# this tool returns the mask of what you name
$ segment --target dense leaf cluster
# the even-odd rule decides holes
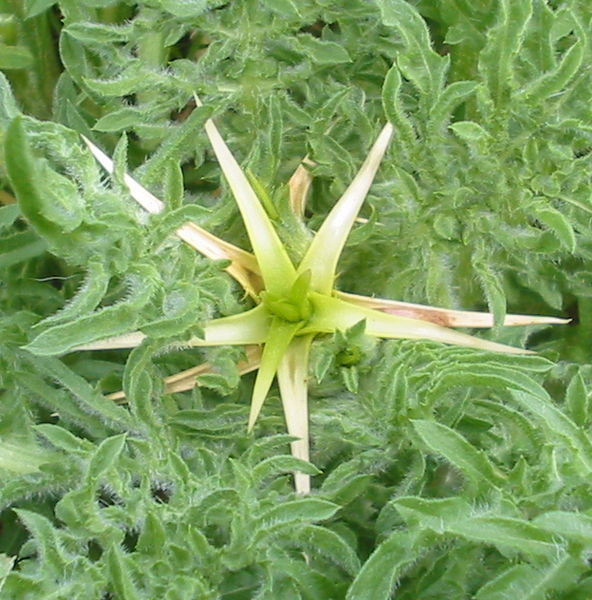
[[[0,0],[0,142],[10,130],[0,167],[0,598],[188,599],[193,598],[418,599],[589,598],[592,594],[591,422],[592,246],[590,68],[592,7],[584,0],[440,0],[258,0],[226,1]],[[288,456],[279,403],[272,397],[253,436],[245,432],[252,378],[238,376],[241,350],[180,351],[207,318],[237,313],[249,304],[218,263],[201,258],[171,234],[189,219],[245,248],[248,240],[202,130],[212,113],[232,150],[267,193],[268,211],[290,252],[297,257],[309,238],[288,216],[286,181],[307,153],[314,179],[307,210],[314,230],[350,181],[386,118],[396,127],[392,146],[380,169],[363,222],[354,230],[340,265],[340,289],[450,307],[490,308],[499,324],[507,311],[563,314],[575,318],[568,328],[489,332],[496,341],[529,347],[545,356],[512,357],[412,341],[370,342],[359,327],[314,341],[310,379],[313,466]],[[131,352],[62,353],[88,340],[138,329],[148,334],[147,342]],[[207,360],[214,366],[192,393],[163,394],[162,377]],[[164,214],[146,216],[130,201],[122,177],[127,169],[167,205]],[[115,176],[107,182],[78,135],[83,134],[114,156]],[[291,490],[290,473],[297,468],[313,475],[313,495],[297,499]],[[121,389],[127,394],[124,406],[103,395]],[[206,106],[195,109],[192,92],[197,91]]]

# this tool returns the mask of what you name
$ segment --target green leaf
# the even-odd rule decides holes
[[[70,99],[65,99],[60,105],[60,113],[55,119],[77,132],[89,138],[94,137],[87,119]],[[56,92],[56,97],[59,92],[59,88]]]
[[[62,578],[68,561],[63,551],[63,547],[58,537],[56,529],[47,518],[35,512],[22,509],[14,509],[19,518],[31,533],[33,537],[35,545],[43,561],[44,565],[52,576]]]
[[[66,324],[54,326],[40,334],[24,348],[37,356],[48,356],[65,353],[93,342],[114,336],[133,327],[138,321],[138,312],[132,303],[122,302],[117,305],[103,309],[92,315],[81,317]]]
[[[538,203],[532,204],[532,211],[533,217],[548,227],[566,249],[573,253],[576,249],[576,239],[574,231],[568,219],[558,210],[550,206]]]
[[[347,592],[346,600],[388,600],[391,596],[397,582],[411,565],[422,555],[421,544],[417,535],[413,533],[397,531],[391,535],[377,547],[364,564]]]
[[[567,12],[573,20],[577,34],[577,40],[563,55],[559,63],[555,67],[544,73],[528,85],[525,89],[518,93],[518,97],[523,96],[538,103],[549,98],[565,89],[569,82],[579,71],[584,58],[587,39],[586,31],[579,19],[574,13],[568,10]]]
[[[232,405],[228,406],[221,405],[209,410],[201,410],[193,409],[181,410],[177,412],[171,417],[170,422],[173,426],[179,426],[195,431],[207,432],[211,434],[218,432],[222,434],[237,430],[244,427],[245,407]]]
[[[492,514],[475,514],[468,503],[460,498],[427,500],[411,497],[394,500],[394,504],[404,517],[423,527],[427,527],[440,534],[450,533],[475,541],[498,547],[502,550],[510,548],[516,551],[537,555],[552,555],[557,548],[552,535],[524,520]]]
[[[441,393],[444,389],[465,384],[468,379],[473,386],[482,386],[496,388],[519,390],[526,392],[544,401],[549,399],[549,395],[544,388],[528,375],[510,366],[489,365],[474,363],[460,369],[456,367],[447,368],[442,370],[431,393]]]
[[[332,42],[318,39],[306,34],[297,36],[298,47],[314,62],[321,65],[331,65],[352,62],[352,60],[346,49],[334,42]]]
[[[576,425],[581,427],[586,425],[589,421],[590,407],[587,390],[580,370],[571,380],[566,391],[566,403],[571,417]]]
[[[146,516],[136,547],[136,550],[147,555],[159,556],[166,544],[167,540],[166,531],[161,519],[157,516],[156,511],[151,510]]]
[[[437,134],[441,133],[451,119],[453,111],[463,102],[473,94],[477,86],[477,82],[471,81],[456,81],[447,86],[439,97],[435,101],[430,109],[430,115],[428,121],[428,128],[432,133]]]
[[[549,595],[549,592],[558,591],[580,589],[581,586],[577,583],[585,568],[579,559],[561,552],[556,559],[548,564],[535,567],[525,564],[515,565],[503,571],[500,575],[483,585],[475,596],[475,600],[505,600],[509,597],[525,600],[538,600]]]
[[[516,72],[514,68],[515,60],[520,50],[526,33],[527,25],[532,13],[532,0],[524,0],[517,2],[510,0],[502,0],[498,5],[498,17],[496,25],[490,29],[487,35],[487,42],[479,57],[479,68],[487,84],[485,90],[495,107],[505,108],[510,100],[510,92],[512,88]]]
[[[199,286],[192,282],[185,282],[181,281],[167,294],[163,301],[163,308],[164,316],[143,325],[141,330],[150,337],[169,337],[180,336],[195,327],[203,313],[202,302],[199,291]]]
[[[277,96],[273,95],[267,102],[267,107],[268,119],[265,133],[260,144],[256,148],[256,157],[257,171],[263,181],[269,186],[275,180],[280,161],[282,154],[282,147],[283,141],[282,137],[284,129],[284,119],[280,102]],[[265,208],[272,219],[276,220],[278,216],[276,208],[267,191],[257,178],[253,177],[254,181],[260,185],[260,189],[255,190],[262,201],[266,198],[269,198],[269,202],[265,204]],[[247,176],[252,174],[248,171]]]
[[[537,456],[540,451],[541,444],[543,443],[543,437],[538,427],[525,415],[519,411],[511,407],[496,401],[478,400],[476,405],[485,409],[487,414],[486,418],[488,422],[496,423],[497,426],[502,427],[507,431],[508,439],[513,439],[513,447],[518,451],[523,452],[527,455]]]
[[[326,477],[322,485],[321,489],[325,497],[343,507],[353,501],[366,491],[371,484],[373,478],[371,475],[357,472],[358,468],[358,463],[347,462],[341,464]]]
[[[16,117],[11,122],[6,132],[5,143],[5,163],[11,186],[19,201],[22,212],[27,219],[43,237],[53,239],[62,235],[61,228],[45,216],[42,211],[44,190],[40,185],[41,173],[36,165],[29,146],[21,117]]]
[[[355,576],[360,569],[360,563],[356,554],[349,544],[340,536],[336,533],[326,528],[313,525],[306,525],[298,531],[295,539],[307,553],[315,554],[324,560],[330,560],[342,568],[351,576]]]
[[[66,429],[56,425],[45,423],[34,426],[34,430],[42,435],[54,446],[70,454],[84,455],[93,447],[91,443],[75,436]]]
[[[15,556],[11,557],[3,553],[0,556],[0,593],[7,577],[10,573],[13,567],[14,562],[16,558]]]
[[[142,344],[131,352],[125,367],[123,378],[123,390],[133,415],[137,423],[143,425],[155,432],[160,425],[157,421],[152,403],[152,392],[153,388],[151,368],[152,364],[151,360],[155,347],[155,342]]]
[[[111,586],[116,597],[122,600],[141,600],[141,596],[133,580],[133,576],[129,568],[129,562],[128,558],[117,546],[113,545],[107,552],[107,562],[109,570]]]
[[[63,353],[88,343],[118,335],[133,328],[140,319],[139,313],[152,297],[157,279],[157,274],[151,266],[145,265],[138,265],[134,273],[127,276],[130,283],[130,293],[127,298],[111,306],[99,310],[93,314],[81,316],[67,323],[54,326],[38,335],[33,341],[26,346],[27,350],[39,356],[45,356]]]
[[[141,84],[145,82],[146,74],[138,71],[138,69],[132,67],[113,80],[104,80],[84,78],[84,83],[88,88],[104,97],[112,97],[125,96],[135,92]],[[115,123],[115,115],[120,115],[119,117],[124,123],[127,118],[123,115],[130,114],[130,126],[145,120],[144,114],[140,108],[129,107],[125,107],[109,114],[101,118],[94,129],[105,131],[109,131],[112,126],[109,117],[113,116]]]
[[[182,0],[161,0],[160,4],[163,10],[167,11],[176,17],[185,18],[192,18],[199,17],[209,10],[209,2],[206,0],[193,0],[192,2],[188,3]]]
[[[448,126],[458,137],[467,142],[472,143],[486,141],[490,136],[484,127],[478,123],[471,121],[458,121]]]
[[[6,268],[15,264],[21,263],[43,254],[47,249],[47,243],[42,239],[33,231],[29,230],[0,239],[0,267]],[[12,206],[8,206],[7,208],[12,208]]]
[[[77,402],[83,410],[93,416],[98,416],[103,423],[120,431],[134,428],[128,412],[92,389],[90,385],[81,377],[75,373],[57,359],[53,358],[37,357],[31,363],[36,371],[56,381],[74,395]]]
[[[284,19],[288,18],[301,17],[298,7],[297,3],[292,0],[263,0],[263,2],[268,8],[277,13]]]
[[[194,143],[194,139],[201,130],[212,111],[212,107],[198,105],[182,124],[169,128],[167,136],[160,145],[156,152],[139,168],[137,173],[147,186],[153,182],[160,183],[163,172],[171,161],[178,161],[187,155],[187,150]]]
[[[141,119],[141,114],[137,109],[129,107],[125,107],[107,114],[100,118],[94,125],[93,130],[105,132],[121,132],[138,125]]]
[[[63,424],[75,425],[92,436],[99,439],[108,435],[108,431],[100,417],[94,411],[90,413],[87,406],[85,406],[66,391],[45,383],[39,374],[34,375],[33,372],[37,370],[37,365],[30,361],[30,368],[18,378],[24,390],[29,394],[32,400],[52,412],[58,413]],[[88,394],[92,397],[92,391]]]
[[[585,514],[563,511],[550,511],[539,515],[533,519],[533,523],[538,527],[547,531],[556,536],[559,536],[578,543],[586,547],[592,546],[592,517]]]
[[[393,136],[408,157],[409,155],[417,145],[416,134],[412,122],[404,109],[400,96],[402,81],[399,69],[395,64],[389,70],[384,80],[382,92],[382,102],[383,108],[389,122],[393,124],[394,129]]]
[[[184,191],[183,173],[179,163],[174,160],[170,160],[165,167],[164,192],[164,203],[171,211],[181,207],[183,205]]]
[[[267,191],[259,179],[252,172],[248,170],[244,173],[255,191],[260,202],[272,221],[278,221],[279,215],[274,203]],[[266,159],[266,163],[270,163],[275,159],[271,158]]]
[[[506,570],[482,587],[476,595],[476,600],[505,600],[509,595],[526,600],[535,600],[546,595],[545,577],[543,573],[531,566],[526,564],[522,564],[513,566]]]
[[[105,268],[101,263],[95,262],[90,262],[88,267],[87,274],[84,281],[75,294],[61,310],[57,313],[48,317],[35,325],[38,328],[57,322],[74,319],[95,309],[103,298],[107,290],[110,281],[110,277]]]
[[[126,434],[115,435],[102,441],[90,461],[88,471],[88,476],[93,479],[97,478],[114,465],[122,451],[126,440]]]
[[[324,98],[322,103],[315,116],[322,124],[322,129],[325,133],[326,129],[325,122],[329,122],[339,114],[339,110],[343,105],[346,100],[349,90],[343,88],[339,88],[334,93]],[[310,120],[305,124],[309,125]]]
[[[10,85],[4,74],[0,71],[0,119],[3,123],[13,119],[20,113]]]
[[[91,44],[91,43],[102,44],[123,42],[127,42],[132,32],[131,25],[116,26],[90,22],[72,22],[63,31],[67,33],[79,41]],[[138,79],[138,84],[141,80],[142,79]]]
[[[240,503],[240,497],[237,491],[231,488],[222,488],[220,487],[200,498],[198,502],[191,507],[194,512],[199,513],[199,521],[208,522],[211,516],[210,512],[214,513],[220,507],[223,511],[228,512],[234,510]]]
[[[519,594],[519,598],[528,598],[533,585],[536,585],[539,574],[532,566],[524,564],[513,566],[506,570],[482,587],[476,596],[476,600],[504,600],[508,598],[508,594]]]
[[[40,447],[31,442],[16,438],[9,438],[4,436],[0,441],[0,469],[9,473],[18,474],[34,473],[38,471],[40,466],[47,461],[47,456]]]
[[[434,220],[433,227],[435,232],[442,238],[446,240],[458,240],[460,236],[460,232],[461,226],[457,218],[451,215],[438,214]]]
[[[38,15],[45,11],[57,3],[57,0],[25,0],[24,4],[25,6],[25,14],[24,12],[25,19],[29,19]]]
[[[454,303],[454,297],[452,287],[452,273],[446,248],[439,244],[433,246],[426,254],[426,273],[425,280],[426,296],[429,303],[438,306],[448,306]]]
[[[3,69],[10,70],[25,69],[31,67],[33,63],[33,57],[28,47],[24,46],[10,46],[0,42],[0,68]]]
[[[424,443],[433,451],[442,455],[468,478],[478,485],[488,488],[494,488],[503,483],[503,478],[490,462],[485,454],[478,450],[455,431],[444,425],[435,422],[423,420],[413,420],[412,423],[415,430],[419,435]]]
[[[268,458],[260,462],[253,470],[253,479],[257,482],[262,482],[266,479],[282,474],[297,471],[313,476],[318,475],[321,471],[308,462],[292,456],[284,456],[280,455]]]
[[[413,83],[424,96],[434,99],[440,95],[449,63],[449,59],[438,54],[432,49],[429,32],[425,22],[416,10],[404,0],[380,0],[378,4],[380,9],[383,23],[388,26],[394,27],[405,44],[405,50],[397,54],[397,63],[404,76]]]
[[[304,498],[296,500],[284,502],[265,511],[259,516],[258,521],[261,528],[283,526],[294,523],[301,522],[313,522],[326,520],[332,517],[341,507],[331,502],[316,498]]]
[[[330,598],[335,597],[336,587],[332,581],[324,574],[313,568],[307,567],[303,560],[291,558],[276,560],[277,574],[273,574],[273,580],[270,585],[269,597],[290,600],[299,600],[304,597],[309,598]]]
[[[506,298],[503,283],[499,274],[485,255],[484,249],[474,253],[473,264],[474,270],[485,293],[487,300],[488,307],[494,318],[494,326],[502,325],[505,319],[506,313]]]
[[[470,504],[462,498],[456,497],[437,499],[425,499],[411,496],[394,499],[391,503],[408,523],[429,529],[439,534],[445,533],[456,522],[470,518],[472,512]]]
[[[546,399],[526,393],[512,390],[511,396],[516,403],[535,417],[543,427],[547,436],[552,440],[559,441],[573,452],[574,457],[586,473],[590,473],[592,469],[592,441],[585,431],[577,427],[575,423],[558,408],[551,403],[550,399]]]
[[[342,367],[340,371],[342,378],[343,383],[348,391],[353,394],[357,394],[359,387],[359,374],[357,368],[354,366],[350,367]]]
[[[331,346],[324,344],[315,346],[312,355],[311,365],[313,373],[317,383],[322,383],[329,371],[334,366],[335,360],[335,351]]]

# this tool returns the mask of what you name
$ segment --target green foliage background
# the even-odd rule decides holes
[[[220,0],[117,2],[110,0],[0,0],[0,139],[12,132],[0,163],[0,573],[0,598],[187,599],[507,599],[584,599],[592,596],[592,453],[590,392],[592,264],[592,84],[590,32],[592,5],[586,0]],[[386,118],[395,125],[395,137],[364,210],[368,222],[355,229],[341,264],[340,289],[453,308],[491,310],[500,324],[506,311],[569,316],[569,326],[495,329],[483,335],[538,351],[536,356],[510,357],[420,342],[391,341],[373,345],[355,333],[315,341],[310,380],[313,467],[290,458],[277,393],[268,400],[254,437],[245,432],[251,378],[237,375],[238,350],[179,350],[206,318],[238,312],[246,301],[219,264],[203,259],[170,235],[188,219],[245,248],[246,236],[202,129],[211,113],[239,161],[259,178],[282,209],[282,186],[307,152],[316,163],[307,217],[314,230],[351,179]],[[150,339],[132,352],[61,353],[99,333],[113,336],[141,326]],[[163,395],[162,377],[208,359],[216,368],[193,393]],[[126,169],[168,205],[165,215],[141,216],[121,183]],[[108,182],[79,139],[81,132],[116,158],[116,176]],[[289,474],[296,466],[315,475],[313,495],[294,498]],[[286,245],[299,252],[290,222],[276,222]],[[354,345],[362,357],[356,365],[340,365],[339,354]],[[129,405],[113,404],[102,393],[125,389]],[[194,89],[207,107],[192,111]],[[38,357],[22,347],[33,340]]]

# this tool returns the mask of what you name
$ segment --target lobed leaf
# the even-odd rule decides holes
[[[413,420],[412,423],[415,430],[419,435],[424,443],[433,451],[437,452],[443,456],[469,479],[476,483],[479,487],[490,488],[495,488],[503,483],[503,477],[483,453],[479,451],[457,432],[442,424],[425,420]]]
[[[75,294],[61,310],[37,323],[34,327],[39,328],[57,322],[75,319],[95,309],[104,297],[110,281],[110,277],[104,266],[98,262],[90,262],[85,279]]]
[[[49,441],[54,446],[66,452],[71,455],[84,455],[93,447],[91,443],[76,436],[67,430],[59,426],[46,423],[34,426],[34,430],[39,433]]]
[[[392,597],[392,593],[398,580],[402,577],[407,569],[422,556],[421,541],[417,534],[397,531],[391,535],[377,547],[364,564],[347,592],[346,600],[387,600]]]
[[[6,167],[10,180],[11,185],[18,199],[23,214],[43,237],[54,240],[61,235],[61,228],[44,215],[41,208],[44,204],[43,195],[43,188],[39,186],[40,173],[33,158],[23,125],[21,117],[15,117],[11,122],[6,132],[5,143],[5,158]]]
[[[107,426],[121,431],[134,430],[134,424],[128,412],[122,408],[114,405],[111,401],[107,400],[97,392],[81,377],[75,373],[57,359],[46,357],[35,358],[34,367],[42,374],[56,381],[59,385],[64,387],[71,393],[82,410],[92,416],[96,416]]]
[[[582,567],[577,558],[561,552],[556,559],[542,566],[537,567],[527,564],[514,565],[504,571],[497,577],[482,586],[475,596],[476,600],[502,600],[513,594],[518,594],[526,600],[536,600],[553,592],[559,592],[581,587],[575,584],[582,572]]]
[[[113,545],[107,552],[107,558],[111,584],[114,594],[123,600],[140,600],[141,596],[133,580],[133,577],[129,569],[127,557],[117,546]]]
[[[576,425],[580,426],[584,426],[589,422],[590,414],[590,401],[588,397],[587,389],[580,371],[571,379],[566,392],[566,405],[571,417]]]
[[[33,537],[35,545],[39,553],[53,577],[63,577],[64,569],[69,559],[57,534],[57,531],[48,518],[35,512],[23,509],[14,509],[17,515],[31,533]]]
[[[339,506],[331,502],[316,498],[303,498],[301,499],[288,501],[273,507],[265,511],[259,515],[258,520],[260,527],[267,528],[276,528],[297,522],[313,522],[326,520],[330,518],[339,510]]]
[[[449,62],[447,58],[439,55],[432,48],[429,34],[425,22],[411,5],[403,0],[380,0],[378,4],[384,24],[395,28],[405,44],[405,50],[397,55],[397,63],[405,77],[413,83],[424,96],[433,98],[439,96],[443,86],[445,74],[448,68]]]
[[[117,460],[123,449],[126,439],[126,434],[122,434],[110,437],[103,440],[90,460],[88,471],[88,476],[92,479],[96,479],[113,466]]]
[[[523,42],[528,22],[532,14],[532,0],[527,0],[517,3],[510,0],[502,0],[499,5],[497,23],[487,34],[487,42],[479,58],[479,69],[488,85],[484,90],[488,95],[496,108],[505,109],[509,101],[511,89],[514,81],[514,64]]]
[[[323,560],[330,560],[346,571],[349,575],[354,576],[360,571],[360,562],[356,554],[352,548],[341,536],[327,528],[308,524],[301,528],[296,536],[296,540],[302,548],[314,555],[320,556]]]
[[[585,472],[589,472],[592,468],[592,442],[588,434],[576,426],[574,422],[558,408],[552,404],[549,400],[520,391],[512,391],[511,396],[518,405],[533,415],[544,429],[549,438],[560,441],[573,452],[574,456]]]
[[[140,322],[141,312],[151,299],[156,287],[157,275],[154,269],[149,266],[136,267],[135,273],[128,276],[132,289],[131,294],[124,300],[89,315],[83,315],[67,323],[55,325],[44,331],[34,338],[25,348],[36,355],[43,356],[60,354],[104,338],[117,335],[127,330],[132,329]]]

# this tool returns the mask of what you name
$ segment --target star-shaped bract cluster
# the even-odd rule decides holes
[[[227,270],[256,302],[255,307],[243,313],[206,322],[203,326],[203,337],[191,339],[190,346],[242,345],[247,347],[247,358],[238,367],[242,373],[258,369],[251,401],[248,429],[252,429],[275,377],[278,381],[288,432],[297,439],[291,444],[292,455],[309,461],[307,373],[309,351],[314,336],[351,328],[362,320],[365,324],[365,334],[379,338],[423,339],[498,352],[523,353],[528,351],[477,338],[442,326],[473,327],[489,327],[494,323],[491,314],[456,311],[345,293],[335,289],[336,271],[339,258],[393,134],[393,126],[388,122],[382,129],[355,178],[327,216],[298,265],[293,264],[256,192],[224,141],[213,121],[207,119],[205,129],[226,179],[239,208],[253,249],[250,253],[214,236],[193,223],[187,223],[177,230],[177,235],[205,256],[230,261]],[[139,331],[99,341],[75,348],[81,350],[129,348],[139,345],[146,336]],[[126,174],[124,179],[133,198],[150,213],[164,211],[164,204]],[[204,364],[166,379],[168,392],[182,391],[195,386],[197,376],[207,371],[210,365]],[[301,165],[291,182],[291,204],[299,214],[305,201],[308,173]],[[515,315],[507,315],[505,325],[564,322],[555,318]],[[113,161],[85,138],[92,153],[107,171],[113,172]],[[310,492],[310,476],[297,472],[294,479],[297,492],[303,494]]]

